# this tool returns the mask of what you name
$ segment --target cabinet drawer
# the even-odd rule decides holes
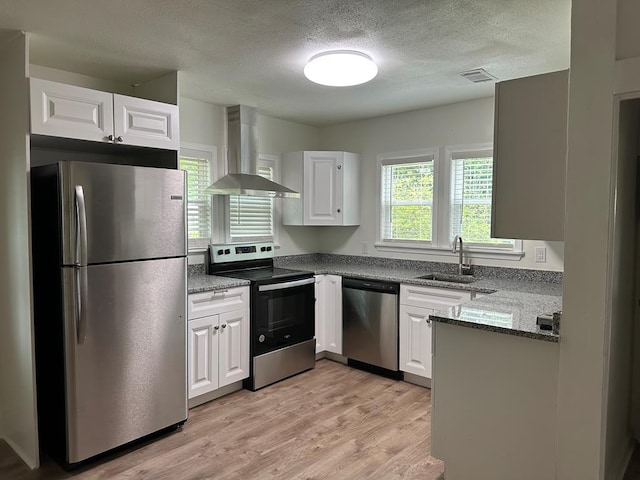
[[[199,293],[188,295],[187,308],[188,319],[190,320],[210,315],[214,315],[241,309],[249,307],[249,287],[240,287],[226,290]]]
[[[402,284],[400,290],[400,304],[437,310],[442,310],[471,300],[471,292],[444,288],[430,287]]]

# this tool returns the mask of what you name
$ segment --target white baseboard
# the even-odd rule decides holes
[[[413,374],[406,372],[404,372],[404,381],[420,386],[428,388],[431,388],[431,379],[423,377]]]
[[[191,409],[192,408],[221,397],[240,390],[243,388],[243,381],[239,381],[226,386],[196,397],[192,398],[188,400],[188,408]]]
[[[23,462],[32,470],[39,468],[39,453],[40,452],[36,451],[36,458],[33,458],[25,452],[19,447],[9,438],[3,438],[3,439]]]

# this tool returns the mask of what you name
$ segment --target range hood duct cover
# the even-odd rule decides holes
[[[215,182],[206,189],[207,193],[218,195],[236,195],[299,198],[301,194],[257,174],[257,160],[258,154],[257,150],[258,136],[255,108],[239,106],[227,107],[227,137],[228,141],[227,156],[227,168],[228,174]]]

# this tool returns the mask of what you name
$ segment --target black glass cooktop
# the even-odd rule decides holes
[[[229,271],[222,273],[216,273],[218,275],[249,280],[253,282],[261,282],[273,280],[282,280],[300,278],[307,278],[313,275],[313,272],[309,272],[278,268],[259,268],[255,269]]]

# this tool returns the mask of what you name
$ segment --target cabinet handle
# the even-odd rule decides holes
[[[112,141],[114,140],[114,136],[112,135],[108,135],[107,138],[108,141]]]
[[[430,326],[431,322],[431,321],[428,317],[426,320],[427,324],[429,324]]]
[[[219,330],[220,327],[216,325],[215,327],[214,325],[214,330]]]
[[[337,165],[337,169],[340,170],[342,169],[342,165]]]
[[[224,324],[221,326],[223,329],[226,328],[227,325],[225,324]]]
[[[119,136],[115,139],[119,142],[123,142],[124,140],[122,136]]]
[[[339,207],[337,210],[337,213],[340,213],[341,211],[341,210]]]

